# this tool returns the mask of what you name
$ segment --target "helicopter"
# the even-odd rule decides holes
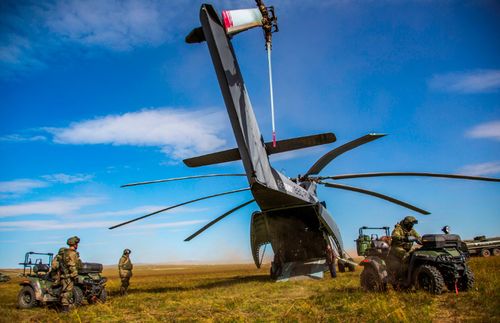
[[[251,251],[256,268],[260,268],[263,260],[262,247],[270,244],[275,255],[275,261],[281,261],[281,271],[273,278],[280,280],[296,277],[321,278],[325,269],[325,251],[329,245],[338,261],[339,268],[351,265],[343,243],[339,227],[317,194],[317,185],[365,194],[396,204],[421,214],[431,214],[426,210],[387,195],[361,188],[334,182],[338,180],[386,176],[420,176],[500,182],[497,178],[451,174],[416,172],[388,172],[347,174],[331,176],[320,176],[321,171],[341,154],[386,136],[380,133],[370,133],[333,149],[322,156],[304,173],[293,178],[288,177],[273,168],[269,159],[270,155],[321,145],[330,144],[337,140],[333,132],[276,141],[265,142],[259,128],[231,41],[232,36],[244,30],[236,28],[233,34],[228,26],[227,13],[223,13],[222,20],[212,5],[202,4],[200,12],[201,27],[193,29],[186,39],[187,43],[207,43],[238,148],[234,148],[183,160],[187,167],[198,167],[242,160],[245,174],[208,174],[132,183],[121,186],[126,187],[198,178],[232,176],[246,176],[248,187],[202,197],[164,208],[113,226],[108,229],[114,229],[151,216],[191,203],[224,195],[250,191],[253,198],[229,210],[213,220],[185,239],[190,241],[218,222],[249,204],[256,203],[259,210],[252,213],[250,227]],[[266,7],[261,0],[256,0],[258,9],[256,23],[247,25],[263,27],[267,49],[274,32],[278,31],[277,22],[273,7]]]

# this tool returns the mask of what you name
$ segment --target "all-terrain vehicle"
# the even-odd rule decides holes
[[[25,279],[20,283],[21,289],[18,295],[18,307],[24,309],[31,308],[39,305],[50,304],[58,305],[62,286],[55,284],[54,273],[50,271],[53,253],[44,253],[26,252],[24,262],[19,264],[24,266],[22,275]],[[105,302],[107,297],[105,286],[107,278],[101,276],[103,267],[102,264],[92,263],[82,263],[78,270],[78,275],[75,280],[72,299],[71,300],[72,305],[80,307],[85,299],[90,304],[98,302]],[[33,261],[32,256],[38,257]]]
[[[366,258],[359,264],[364,267],[361,277],[361,286],[367,291],[385,291],[389,282],[396,290],[413,288],[426,290],[434,294],[441,294],[446,288],[451,291],[466,291],[472,289],[474,282],[474,275],[466,263],[467,255],[463,249],[460,237],[455,234],[426,234],[421,239],[422,247],[411,252],[407,266],[391,265],[399,261],[392,258],[387,244],[383,241],[374,243],[366,252]]]

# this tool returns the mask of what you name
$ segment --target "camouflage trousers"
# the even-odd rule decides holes
[[[64,306],[68,306],[73,302],[71,301],[73,294],[74,283],[73,279],[69,278],[63,278],[62,280],[61,278],[62,286],[60,297],[61,299],[61,304]]]
[[[128,270],[120,270],[120,275],[121,283],[120,292],[121,294],[125,294],[127,292],[129,285],[130,278],[132,277],[132,271]]]
[[[407,272],[408,266],[408,262],[410,253],[405,250],[404,248],[400,247],[392,247],[390,251],[387,263],[389,272],[391,272],[396,278],[402,279],[403,273]]]

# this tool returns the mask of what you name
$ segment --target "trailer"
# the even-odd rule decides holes
[[[471,240],[463,240],[467,246],[470,256],[477,256],[488,257],[491,255],[496,256],[500,256],[500,237],[487,238],[484,236],[478,236]]]

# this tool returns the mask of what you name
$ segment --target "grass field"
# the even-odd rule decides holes
[[[109,278],[108,284],[109,298],[105,304],[83,306],[67,314],[59,314],[55,310],[45,307],[28,310],[18,310],[16,306],[19,277],[0,285],[0,322],[36,321],[45,322],[72,321],[90,322],[101,321],[121,322],[126,321],[170,321],[174,320],[191,321],[329,321],[356,322],[384,321],[403,322],[454,322],[461,321],[500,322],[500,257],[474,258],[470,263],[476,277],[476,286],[473,291],[457,295],[451,293],[435,296],[422,292],[396,292],[390,289],[387,293],[365,293],[359,286],[360,269],[353,273],[340,274],[337,279],[313,280],[277,283],[268,280],[268,267],[258,270],[252,265],[176,266],[137,266],[131,281],[131,288],[128,297],[118,297],[119,281],[115,268],[107,268],[103,274]]]

